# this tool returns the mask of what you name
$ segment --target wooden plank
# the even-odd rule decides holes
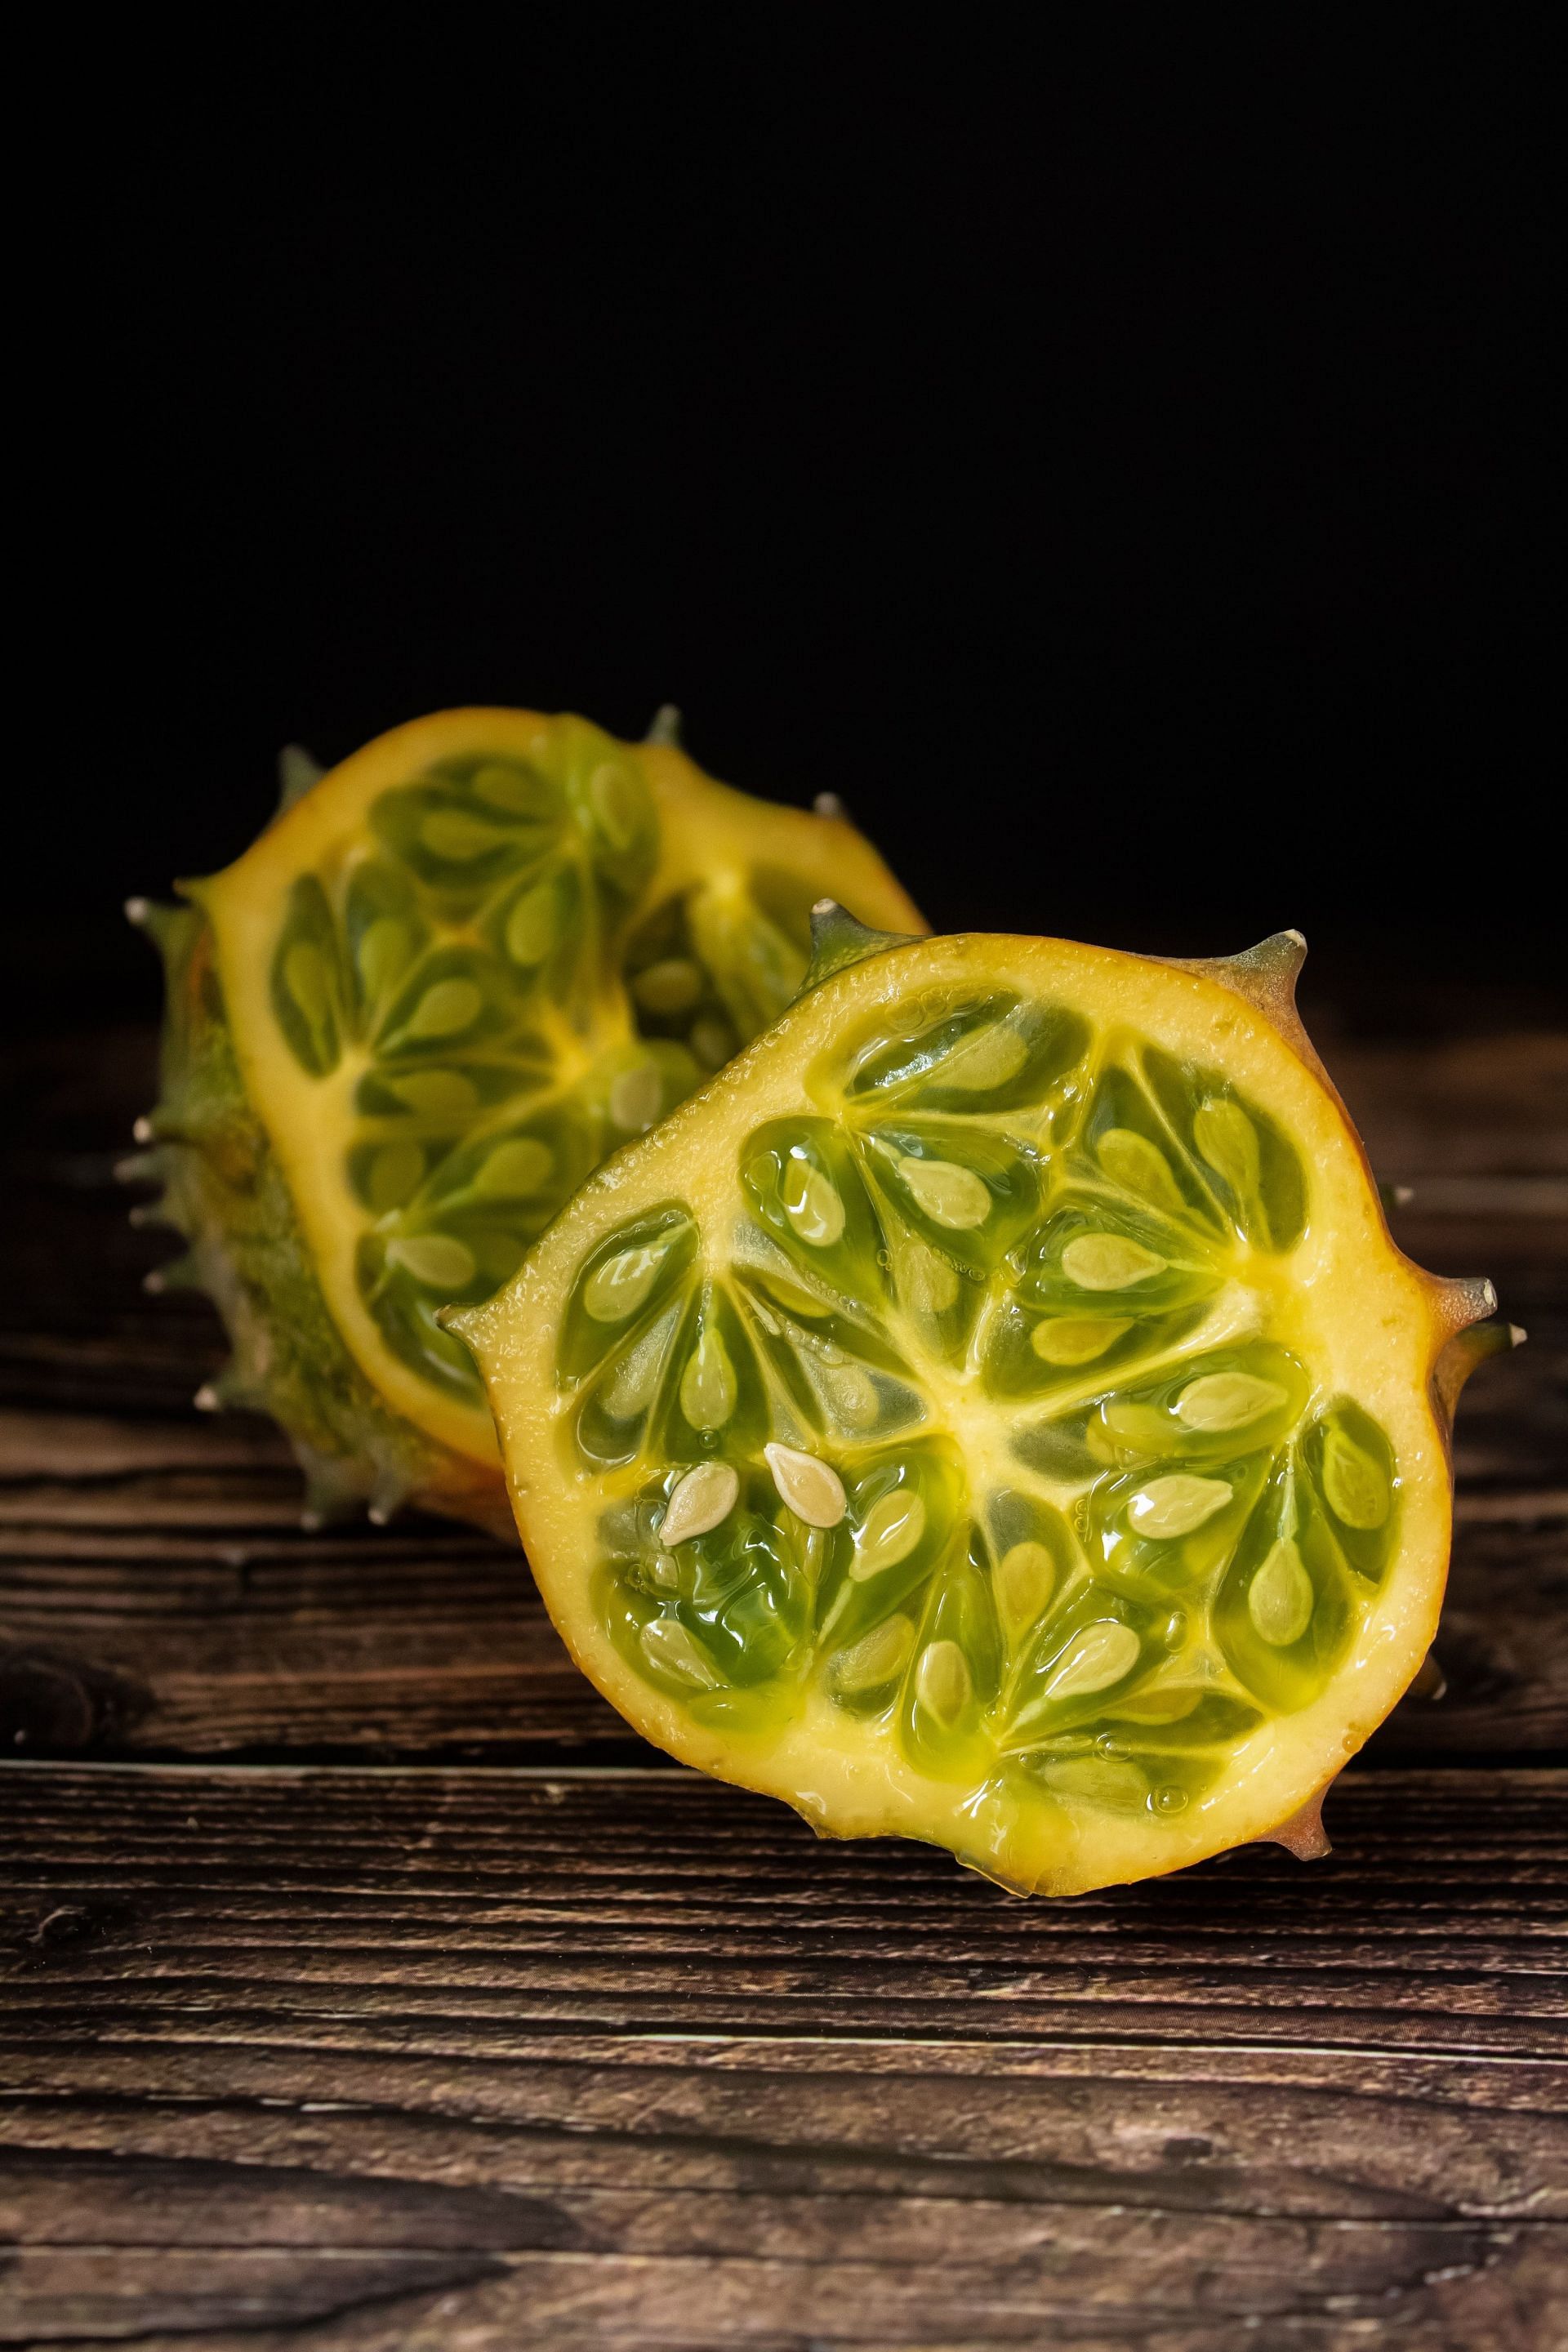
[[[37,1414],[0,1416],[0,1746],[37,1755],[90,1752],[167,1758],[392,1756],[521,1761],[556,1748],[601,1760],[635,1752],[634,1737],[569,1664],[519,1557],[480,1537],[435,1524],[309,1534],[298,1528],[293,1473],[276,1438],[254,1423],[129,1423]],[[1440,1704],[1407,1702],[1372,1750],[1425,1759],[1568,1751],[1568,1488],[1494,1486],[1482,1481],[1464,1491],[1439,1654],[1450,1688]]]
[[[12,1250],[0,1301],[0,1402],[139,1415],[177,1412],[223,1360],[222,1334],[201,1301],[182,1295],[145,1297],[141,1280],[172,1254],[170,1237],[127,1225],[128,1196],[112,1173],[153,1090],[152,1035],[141,1029],[46,1041],[0,1057],[0,1106],[5,1113],[0,1168],[21,1242]],[[1568,1347],[1568,1038],[1547,1031],[1446,1044],[1334,1042],[1331,1064],[1383,1177],[1415,1186],[1415,1202],[1394,1221],[1397,1237],[1413,1256],[1440,1272],[1492,1274],[1506,1312],[1527,1325],[1553,1317],[1552,1346]]]
[[[838,2207],[744,2193],[731,2198],[623,2197],[577,2201],[583,2243],[557,2251],[529,2245],[536,2199],[513,2197],[511,2221],[470,2252],[273,2244],[23,2249],[0,2298],[0,2340],[84,2347],[130,2338],[153,2352],[286,2352],[303,2342],[328,2352],[523,2352],[533,2347],[708,2352],[731,2345],[763,2352],[926,2347],[937,2352],[1069,2344],[1083,2352],[1255,2352],[1260,2342],[1286,2352],[1337,2352],[1389,2341],[1424,2352],[1553,2352],[1553,2298],[1563,2284],[1555,2231],[1449,2220],[1305,2222],[1230,2214],[1195,2224],[1186,2212],[1097,2215],[1015,2200],[856,2193]],[[250,2185],[239,2175],[223,2210],[209,2190],[200,2209],[224,2228]],[[626,2214],[664,2225],[627,2231],[626,2249],[605,2242]],[[690,2250],[645,2252],[641,2242],[682,2235]],[[471,2208],[456,2196],[439,2209],[449,2229]],[[779,2244],[778,2254],[741,2252],[752,2242]],[[166,2174],[148,2185],[167,2200]]]
[[[1352,1776],[1334,1807],[1339,1854],[1309,1872],[1263,1850],[1178,1879],[1051,1906],[1017,1904],[918,1847],[819,1845],[785,1811],[680,1774],[284,1773],[40,1767],[14,1770],[0,1834],[0,1909],[8,1953],[0,2017],[0,2223],[21,2251],[0,2284],[0,2340],[284,2346],[304,2324],[323,2352],[541,2345],[1239,2347],[1261,2342],[1327,2352],[1373,2340],[1475,2352],[1548,2346],[1568,2207],[1561,2018],[1568,1898],[1560,1773]]]
[[[0,1835],[0,1901],[14,1950],[4,2032],[98,2044],[136,2014],[179,2017],[185,2040],[226,2047],[281,2033],[342,2051],[377,2046],[384,2022],[418,2017],[450,2053],[497,2055],[520,2033],[555,2029],[679,2033],[700,2014],[706,2031],[941,2033],[980,2042],[1037,2034],[1279,2048],[1310,2042],[1362,2051],[1541,2056],[1561,2047],[1562,1968],[1568,1952],[1567,1774],[1558,1770],[1347,1772],[1329,1801],[1337,1855],[1310,1869],[1267,1847],[1167,1879],[1056,1904],[1017,1903],[941,1854],[903,1842],[821,1843],[787,1808],[678,1769],[339,1771],[13,1765]]]
[[[1413,1184],[1418,1206],[1426,1179],[1568,1175],[1568,1034],[1561,1030],[1482,1034],[1461,1038],[1365,1040],[1320,1035],[1319,1045],[1381,1180]]]
[[[1329,1055],[1384,1176],[1416,1186],[1398,1238],[1441,1271],[1491,1270],[1532,1345],[1481,1375],[1461,1423],[1458,1555],[1444,1639],[1452,1697],[1397,1717],[1330,1801],[1337,1854],[1309,1872],[1261,1848],[1178,1879],[1053,1906],[1016,1905],[921,1848],[820,1846],[788,1812],[664,1767],[391,1772],[55,1766],[14,1770],[0,1837],[0,2342],[212,2352],[446,2352],[463,2347],[1063,2344],[1156,2352],[1345,2352],[1372,2341],[1449,2352],[1555,2347],[1568,2199],[1561,2032],[1568,1899],[1562,1772],[1476,1769],[1473,1756],[1562,1752],[1568,1615],[1562,1610],[1568,1339],[1568,1042],[1537,1035],[1423,1047],[1333,1045]],[[138,1287],[167,1244],[127,1227],[110,1165],[151,1083],[142,1034],[26,1048],[9,1066],[4,1161],[16,1234],[0,1300],[0,1710],[7,1743],[117,1755],[632,1758],[640,1751],[563,1663],[514,1556],[449,1529],[301,1538],[287,1451],[258,1423],[194,1418],[187,1399],[220,1354],[206,1309]]]
[[[1568,1168],[1568,1031],[1536,1026],[1498,1029],[1461,1037],[1350,1035],[1321,1017],[1308,1001],[1305,1015],[1382,1177],[1407,1181],[1439,1174],[1564,1174]],[[106,1025],[100,1029],[19,1039],[0,1048],[0,1103],[5,1113],[5,1150],[89,1181],[92,1158],[128,1150],[133,1121],[154,1099],[156,1045],[150,1024]]]

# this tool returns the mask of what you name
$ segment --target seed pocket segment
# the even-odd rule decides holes
[[[843,819],[763,804],[704,777],[669,740],[628,745],[574,718],[478,709],[445,714],[395,731],[300,790],[293,762],[285,809],[247,854],[224,874],[190,888],[192,910],[148,915],[169,967],[163,1102],[152,1119],[167,1214],[192,1237],[196,1269],[226,1315],[237,1349],[236,1388],[282,1421],[301,1453],[318,1514],[370,1498],[382,1517],[406,1497],[510,1530],[489,1416],[469,1352],[441,1326],[442,1309],[488,1298],[582,1181],[619,1145],[644,1133],[790,1002],[807,971],[810,904],[830,887],[870,919],[914,930],[920,919],[877,856]],[[676,1334],[638,1336],[598,1400],[604,1459],[620,1459],[607,1433],[659,1432],[682,1410],[695,1433],[731,1424],[736,1371],[726,1303]],[[610,1252],[579,1304],[589,1328],[616,1338],[657,1309],[680,1268],[658,1235]],[[683,1390],[667,1400],[661,1370],[679,1336]]]
[[[1187,969],[1044,940],[877,941],[855,962],[835,929],[830,969],[755,1047],[579,1194],[500,1296],[458,1325],[487,1379],[534,1575],[579,1662],[635,1725],[683,1758],[794,1802],[825,1831],[923,1835],[1014,1887],[1067,1891],[1167,1869],[1279,1828],[1315,1796],[1400,1694],[1429,1646],[1447,1560],[1452,1336],[1478,1302],[1418,1273],[1392,1245],[1355,1138],[1299,1034],[1273,961]]]

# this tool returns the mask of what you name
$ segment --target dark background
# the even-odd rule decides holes
[[[828,12],[752,15],[738,31],[586,13],[523,16],[520,51],[432,56],[380,30],[352,67],[243,29],[226,59],[137,48],[110,137],[82,166],[79,268],[45,281],[56,356],[45,378],[58,626],[95,747],[68,805],[68,886],[16,908],[5,942],[41,1020],[155,1003],[153,961],[116,920],[117,901],[237,855],[270,809],[275,748],[294,737],[328,760],[424,709],[471,699],[576,708],[627,735],[673,698],[696,758],[732,782],[795,801],[835,789],[888,852],[936,925],[1053,929],[1156,950],[1214,952],[1293,922],[1313,941],[1309,1011],[1362,1027],[1475,1024],[1559,1010],[1560,877],[1544,830],[1562,785],[1548,246],[1545,18],[1342,26],[1342,40],[1206,10],[1171,35],[1155,17],[1120,16],[1095,58],[1010,50],[944,14],[934,37],[889,17],[884,52],[850,52]]]

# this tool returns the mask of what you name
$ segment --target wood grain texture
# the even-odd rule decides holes
[[[6,2287],[18,2341],[32,2299],[82,2342],[199,2326],[216,2345],[310,2320],[311,2345],[1164,2343],[1349,2345],[1374,2320],[1414,2345],[1541,2343],[1568,2212],[1559,1972],[1568,1943],[1568,1864],[1558,1825],[1568,1777],[1555,1772],[1352,1775],[1333,1804],[1338,1855],[1305,1873],[1271,1849],[1165,1881],[1048,1906],[1023,1905],[912,1846],[824,1846],[784,1809],[679,1773],[271,1772],[41,1767],[26,1771],[0,1843],[6,1966],[0,2023],[1,2205],[25,2256]]]
[[[165,1758],[408,1757],[526,1761],[555,1749],[602,1761],[631,1757],[642,1745],[573,1668],[548,1622],[521,1558],[479,1537],[434,1524],[307,1534],[298,1528],[295,1473],[272,1437],[233,1420],[131,1423],[81,1416],[0,1414],[0,1745],[31,1755],[96,1753]],[[1440,1703],[1405,1702],[1370,1751],[1409,1758],[1568,1754],[1568,1488],[1466,1480],[1439,1655],[1450,1686]],[[1482,1401],[1521,1358],[1487,1368],[1476,1383]]]
[[[645,1750],[567,1666],[516,1554],[430,1522],[304,1536],[288,1452],[261,1423],[189,1410],[222,1347],[205,1307],[140,1289],[168,1243],[128,1225],[111,1165],[151,1088],[149,1040],[132,1033],[23,1048],[0,1068],[0,1168],[11,1206],[0,1296],[0,1752],[17,1759],[0,1788],[0,2345],[148,2352],[823,2352],[1057,2346],[1097,2352],[1558,2352],[1568,2300],[1568,1040],[1542,1034],[1328,1050],[1382,1175],[1416,1187],[1397,1236],[1440,1271],[1490,1271],[1531,1345],[1479,1375],[1460,1422],[1458,1549],[1441,1643],[1448,1698],[1401,1709],[1329,1801],[1334,1855],[1307,1867],[1262,1847],[1173,1879],[1050,1905],[1020,1905],[924,1848],[821,1843],[784,1808],[698,1780]]]
[[[144,1297],[142,1277],[174,1254],[171,1236],[126,1225],[127,1192],[113,1179],[135,1120],[155,1093],[153,1040],[144,1029],[44,1040],[0,1054],[0,1177],[13,1210],[5,1282],[0,1287],[0,1402],[27,1408],[46,1402],[74,1410],[136,1416],[177,1412],[222,1360],[222,1338],[203,1302],[185,1294]],[[1524,1324],[1550,1313],[1559,1355],[1568,1339],[1568,1037],[1544,1031],[1460,1041],[1372,1046],[1349,1038],[1324,1040],[1332,1068],[1382,1179],[1412,1185],[1415,1198],[1396,1221],[1397,1237],[1413,1256],[1441,1273],[1492,1273],[1507,1312]]]

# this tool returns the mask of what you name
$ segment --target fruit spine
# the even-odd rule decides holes
[[[324,1302],[283,1178],[264,1130],[246,1099],[213,961],[210,932],[199,909],[136,899],[128,903],[127,917],[148,936],[163,961],[165,987],[158,1104],[135,1128],[138,1152],[118,1170],[123,1181],[161,1185],[161,1197],[132,1212],[137,1223],[170,1225],[186,1241],[185,1254],[145,1277],[150,1291],[196,1287],[205,1292],[222,1318],[233,1350],[226,1367],[195,1393],[200,1410],[244,1409],[270,1416],[286,1432],[306,1481],[301,1523],[310,1529],[363,1507],[383,1524],[411,1496],[425,1495],[510,1541],[510,1519],[489,1484],[473,1476],[460,1461],[390,1412],[350,1357]],[[284,754],[282,806],[299,795],[302,754]]]

